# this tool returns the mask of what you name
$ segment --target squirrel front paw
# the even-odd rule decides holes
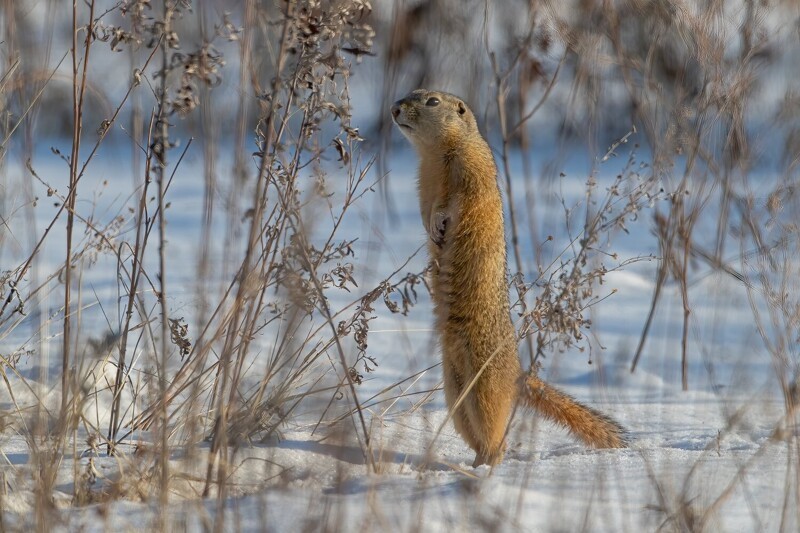
[[[442,247],[445,241],[445,237],[446,231],[450,218],[445,211],[436,211],[431,215],[430,226],[430,239],[440,248]]]

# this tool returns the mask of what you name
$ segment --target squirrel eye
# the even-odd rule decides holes
[[[426,106],[431,106],[431,107],[439,105],[440,101],[437,97],[430,97],[426,102]]]

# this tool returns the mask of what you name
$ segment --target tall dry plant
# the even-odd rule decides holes
[[[58,202],[58,211],[23,263],[3,277],[8,292],[2,311],[3,336],[8,338],[27,316],[25,305],[34,293],[52,291],[55,280],[63,280],[61,402],[58,414],[44,410],[36,427],[28,427],[34,463],[41,468],[35,479],[38,528],[47,529],[54,519],[52,495],[61,460],[69,457],[75,465],[73,480],[90,479],[77,484],[76,502],[90,502],[104,497],[158,494],[165,505],[175,483],[168,462],[176,445],[191,449],[207,438],[211,444],[203,493],[227,497],[228,466],[241,443],[275,434],[304,399],[326,394],[334,402],[354,406],[355,430],[366,459],[371,457],[368,426],[359,407],[357,384],[378,363],[365,352],[373,302],[382,298],[395,311],[397,285],[387,281],[342,306],[329,294],[358,290],[353,267],[353,237],[339,236],[344,218],[373,183],[367,180],[371,162],[361,158],[359,130],[351,124],[349,81],[350,65],[371,51],[373,33],[367,22],[369,2],[291,2],[271,10],[269,22],[255,2],[248,2],[241,29],[225,16],[197,49],[187,52],[178,30],[190,14],[191,2],[130,0],[105,9],[94,2],[73,7],[72,77],[73,105],[72,149],[68,155],[55,151],[69,167],[68,194],[61,194],[29,165],[29,171]],[[243,106],[239,116],[236,167],[238,187],[253,203],[229,211],[228,224],[248,223],[240,262],[199,323],[188,324],[168,307],[169,284],[172,268],[167,224],[170,185],[192,143],[172,128],[195,112],[205,89],[219,83],[224,61],[214,40],[238,41],[244,58],[257,40],[276,50],[269,63],[241,62],[240,88],[261,111],[254,135],[255,156],[248,162],[241,152],[252,152],[245,142],[249,121]],[[77,202],[81,181],[107,135],[118,128],[117,117],[135,90],[152,111],[138,138],[131,138],[145,162],[130,213],[103,227],[80,213]],[[117,327],[98,343],[82,334],[80,281],[88,253],[110,254],[117,263],[120,303]],[[138,60],[127,89],[113,112],[103,119],[93,141],[88,141],[84,113],[94,57],[128,48]],[[77,469],[81,435],[89,435],[93,455],[103,446],[109,454],[124,455],[132,442],[139,442],[136,488],[100,486]],[[62,267],[37,286],[26,283],[28,273],[52,228],[65,222],[67,255]],[[110,397],[110,418],[104,431],[85,411],[101,394]],[[71,238],[82,225],[96,237],[78,244]],[[359,348],[353,357],[343,343],[351,335]],[[255,338],[269,334],[276,342],[252,346]],[[259,377],[252,375],[255,355],[260,354]],[[114,367],[113,380],[96,377]],[[214,283],[203,289],[215,294]],[[406,308],[412,300],[400,295]],[[27,414],[19,413],[27,428]],[[122,23],[108,22],[117,15]]]

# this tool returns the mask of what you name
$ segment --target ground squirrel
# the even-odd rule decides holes
[[[474,466],[500,463],[505,451],[505,434],[510,415],[517,401],[534,409],[549,419],[566,427],[578,438],[593,447],[622,447],[626,445],[623,428],[612,419],[580,403],[544,382],[534,373],[523,373],[518,357],[515,330],[510,317],[502,198],[496,178],[497,172],[491,149],[480,133],[473,114],[462,100],[451,94],[420,89],[412,92],[391,107],[394,122],[415,147],[420,159],[418,185],[422,222],[429,236],[429,252],[432,264],[432,293],[437,331],[440,336],[443,359],[444,388],[448,407],[452,410],[464,389],[475,382],[453,415],[454,427],[476,454]]]

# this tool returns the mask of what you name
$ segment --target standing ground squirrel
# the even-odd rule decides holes
[[[429,236],[429,252],[433,267],[432,288],[436,326],[441,338],[445,395],[448,407],[452,410],[465,388],[472,387],[453,414],[454,427],[476,454],[473,466],[500,463],[505,451],[505,434],[511,412],[517,400],[567,428],[578,438],[593,447],[625,447],[624,429],[614,420],[582,404],[544,382],[534,373],[523,373],[518,358],[515,329],[511,321],[506,269],[506,251],[502,200],[496,177],[497,171],[491,150],[479,131],[473,114],[462,100],[451,94],[419,89],[394,104],[391,109],[394,122],[415,147],[420,159],[418,184],[422,222]]]

